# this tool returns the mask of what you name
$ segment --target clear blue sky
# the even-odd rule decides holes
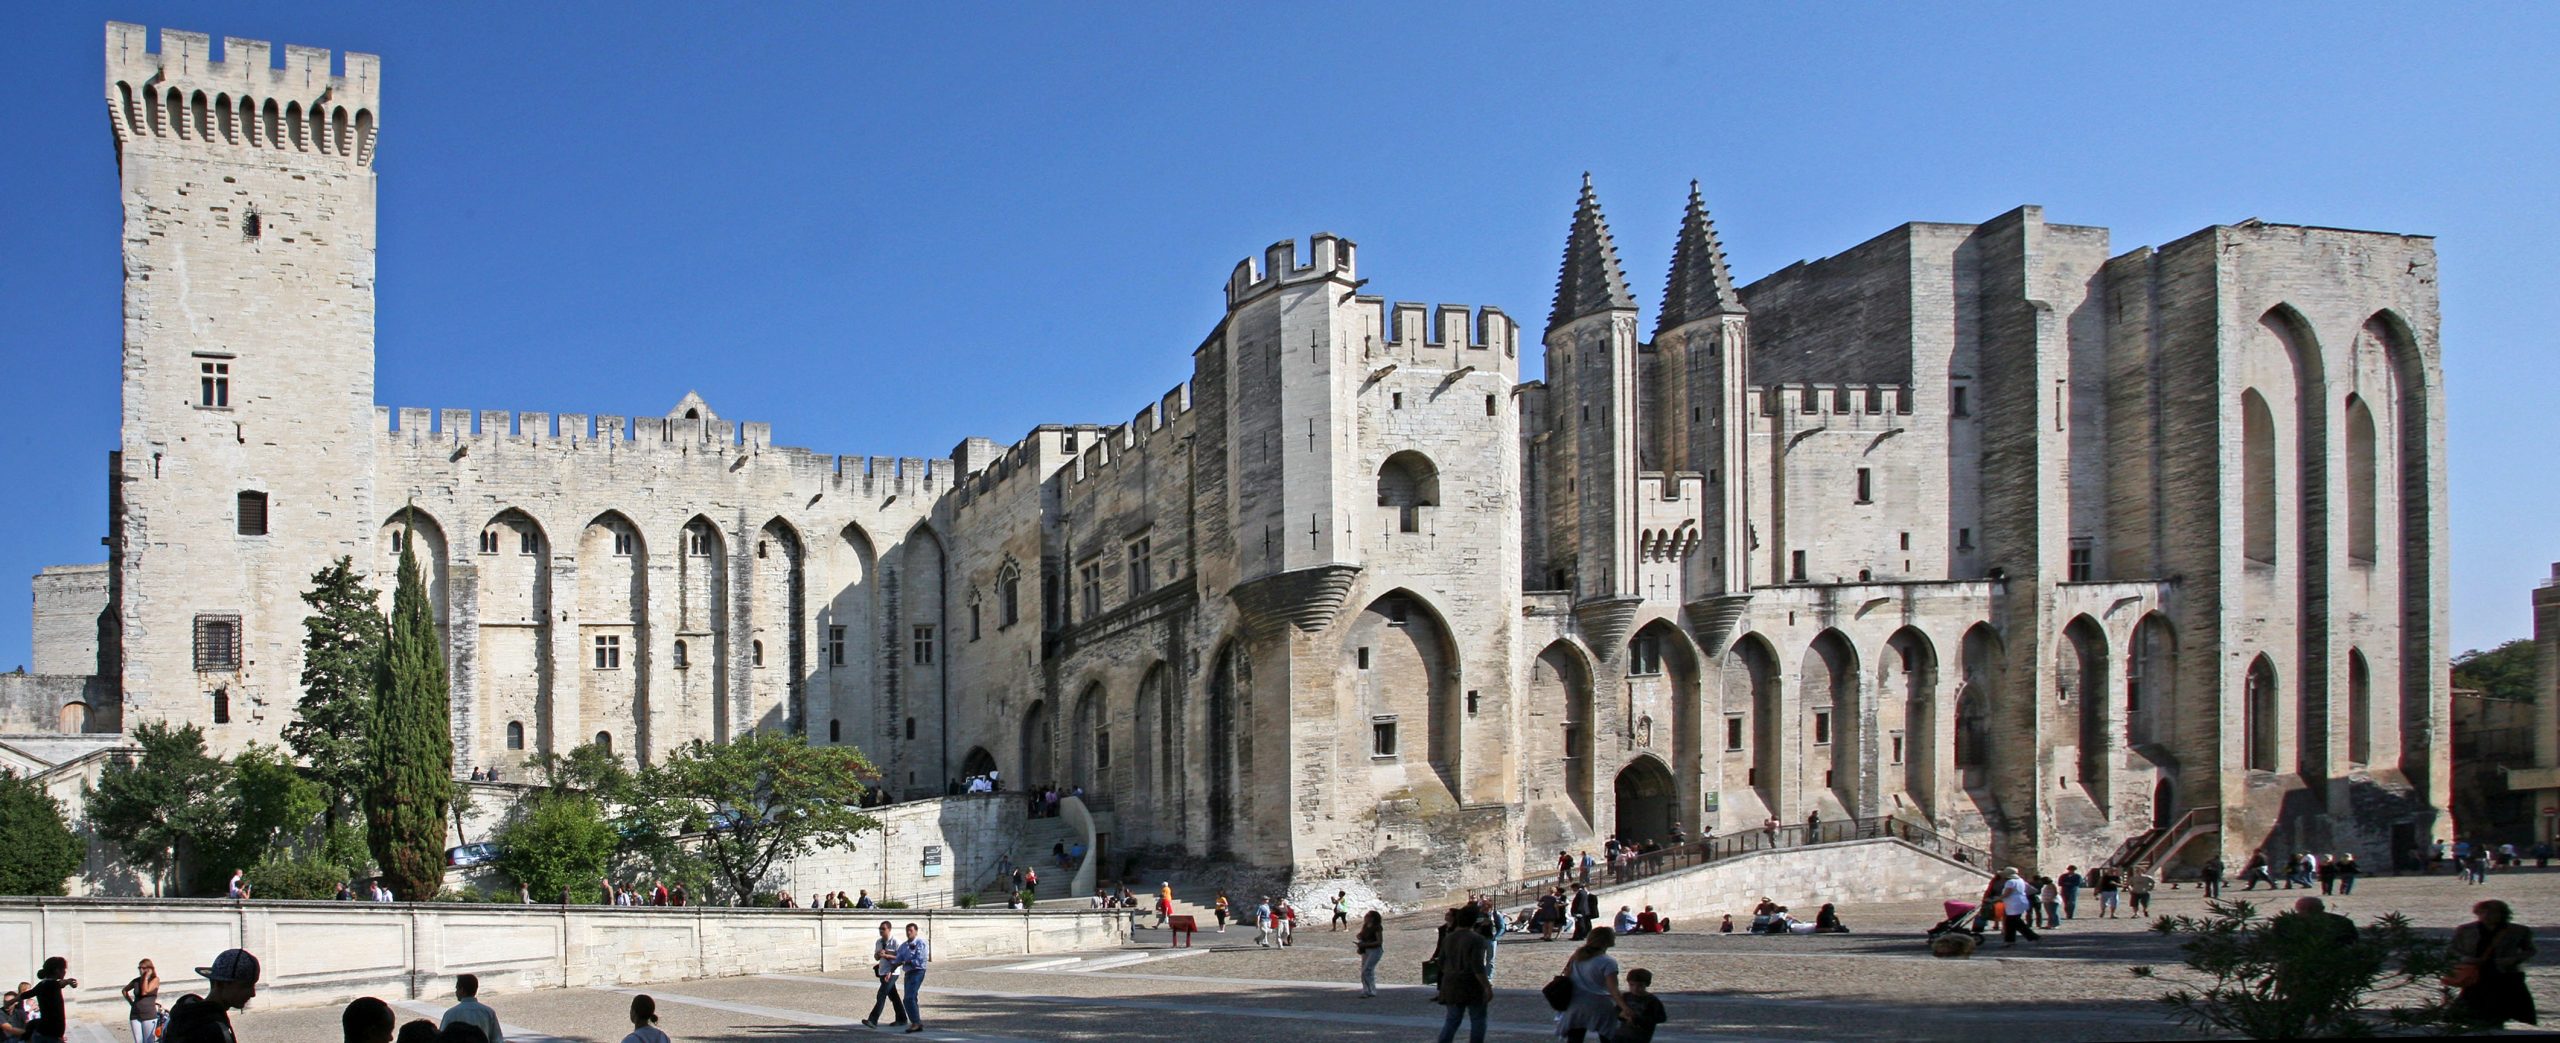
[[[1579,173],[1592,171],[1650,314],[1688,181],[1701,178],[1741,277],[1830,254],[1907,220],[1977,221],[2034,202],[2055,221],[2110,226],[2119,252],[2246,217],[2438,235],[2449,410],[2456,649],[2529,633],[2528,590],[2560,556],[2549,398],[2560,382],[2550,291],[2560,149],[2560,7],[2405,5],[1688,4],[1598,12],[1579,5],[1188,4],[1151,14],[1110,5],[567,5],[194,4],[11,5],[0,40],[10,142],[0,152],[0,406],[11,509],[0,513],[0,670],[27,659],[27,577],[44,564],[103,560],[105,457],[116,441],[120,290],[117,183],[100,83],[107,19],[382,54],[378,398],[383,404],[650,414],[694,388],[727,417],[771,421],[778,441],[834,452],[938,457],[971,434],[1011,441],[1037,422],[1121,421],[1188,373],[1188,354],[1217,319],[1228,268],[1272,241],[1328,229],[1358,240],[1371,290],[1393,298],[1499,305],[1533,328],[1542,323]]]

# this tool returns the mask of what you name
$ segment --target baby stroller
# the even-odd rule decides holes
[[[1943,903],[1945,918],[1925,932],[1928,938],[1935,939],[1950,933],[1968,934],[1978,940],[1982,937],[1982,928],[1974,919],[1977,903],[1957,900],[1950,900]]]

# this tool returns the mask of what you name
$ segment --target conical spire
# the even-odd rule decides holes
[[[1723,248],[1703,200],[1698,182],[1693,180],[1665,291],[1663,305],[1658,318],[1657,331],[1675,328],[1691,321],[1717,314],[1739,314],[1746,311],[1735,288]]]
[[[1552,330],[1574,319],[1603,311],[1636,308],[1614,248],[1614,243],[1586,171],[1566,248],[1548,329]]]

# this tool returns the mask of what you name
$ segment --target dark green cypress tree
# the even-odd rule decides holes
[[[387,885],[401,901],[427,901],[442,888],[446,812],[452,798],[452,750],[447,670],[441,641],[416,559],[404,539],[391,618],[367,741],[370,775],[365,802],[370,847]]]
[[[385,629],[376,594],[352,568],[351,558],[342,556],[312,576],[312,586],[302,597],[314,610],[305,620],[303,694],[297,704],[295,719],[284,726],[282,737],[327,793],[326,821],[334,827],[344,810],[360,809],[371,766],[365,750],[366,733],[370,730],[375,687],[381,671]]]

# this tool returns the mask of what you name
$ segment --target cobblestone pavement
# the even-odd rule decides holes
[[[2133,918],[2096,919],[2093,901],[2043,941],[2004,949],[1995,941],[1970,961],[1928,958],[1918,933],[1940,915],[1935,902],[1842,907],[1852,935],[1777,938],[1695,932],[1711,922],[1680,923],[1672,934],[1631,938],[1617,952],[1625,966],[1650,968],[1672,1018],[1658,1040],[1973,1039],[2003,1035],[2055,1041],[2185,1038],[2194,1034],[2165,1019],[2155,999],[2181,976],[2176,947]],[[1316,928],[1285,950],[1256,948],[1249,930],[1202,935],[1195,949],[1166,949],[1163,933],[1143,930],[1128,950],[938,963],[926,982],[924,1040],[1135,1040],[1212,1036],[1220,1040],[1409,1040],[1430,1038],[1442,1015],[1417,979],[1432,933],[1416,929],[1391,932],[1377,999],[1359,998],[1349,933]],[[860,1026],[874,988],[868,978],[848,973],[717,978],[617,989],[557,990],[485,997],[502,1015],[513,1043],[618,1043],[630,992],[655,996],[665,1029],[679,1042],[776,1043],[854,1038],[888,1031]],[[2435,931],[2449,932],[2481,897],[2506,898],[2528,924],[2560,919],[2560,870],[2495,875],[2487,886],[2467,887],[2449,877],[2373,878],[2331,907],[2361,921],[2398,909]],[[1515,938],[1499,947],[1493,1039],[1550,1037],[1550,1015],[1534,991],[1563,964],[1571,946]],[[338,1039],[336,1009],[252,1009],[236,1019],[243,1043],[325,1043]],[[2203,899],[2193,886],[2158,895],[2157,913],[2200,913]],[[2529,975],[2543,1010],[2560,1010],[2560,975],[2538,968]],[[2233,892],[2283,908],[2309,891]],[[440,1000],[397,1003],[405,1018],[438,1012]],[[82,1025],[73,1043],[108,1040],[107,1025]],[[2138,964],[2159,967],[2168,981],[2135,979]],[[2545,950],[2560,946],[2560,931],[2546,931]]]

